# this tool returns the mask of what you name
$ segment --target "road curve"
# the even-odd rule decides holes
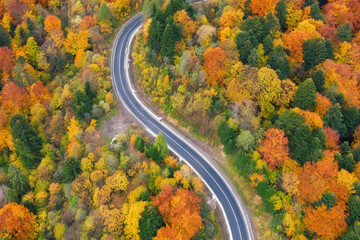
[[[113,87],[118,99],[122,101],[125,106],[146,128],[150,133],[156,136],[160,131],[164,137],[170,149],[191,166],[194,171],[199,175],[218,201],[224,213],[231,240],[240,240],[255,239],[251,224],[247,212],[237,198],[222,176],[210,162],[198,151],[179,135],[175,130],[171,129],[141,103],[141,102],[136,96],[132,88],[129,76],[129,56],[131,47],[131,43],[136,33],[142,25],[142,14],[140,13],[131,18],[122,28],[115,39],[112,51],[111,60],[111,74]]]

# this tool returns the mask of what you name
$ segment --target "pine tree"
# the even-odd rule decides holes
[[[320,20],[324,22],[325,24],[325,19],[323,15],[321,14],[319,4],[318,2],[314,2],[316,3],[312,4],[310,12],[310,16],[314,19],[316,20]]]
[[[235,38],[235,42],[237,46],[238,51],[240,55],[240,60],[245,64],[247,64],[248,55],[250,54],[251,49],[258,48],[256,47],[260,44],[259,43],[257,39],[253,34],[253,31],[251,30],[249,31],[241,32],[237,34]]]
[[[278,75],[280,79],[287,79],[290,74],[290,64],[286,54],[285,53],[283,49],[280,45],[277,45],[270,55],[268,62],[268,63],[273,70],[275,70]]]
[[[9,47],[10,45],[10,39],[8,33],[5,28],[1,25],[0,26],[0,47],[7,46]]]
[[[42,148],[42,141],[38,134],[21,114],[16,114],[11,117],[10,124],[11,134],[15,143],[15,147],[16,153],[19,157],[25,167],[30,169],[36,167],[39,163],[41,159],[41,155],[40,151]]]
[[[344,41],[351,42],[351,41],[353,37],[353,33],[351,27],[349,23],[345,23],[337,29],[337,35],[342,42]]]
[[[339,104],[337,103],[330,107],[328,111],[324,117],[324,124],[329,127],[335,130],[343,137],[346,132],[346,127],[343,121],[343,116],[341,112],[341,108]]]
[[[255,67],[258,67],[260,62],[260,57],[258,52],[255,48],[251,50],[248,56],[247,63],[248,61],[248,65]]]
[[[161,39],[162,36],[164,31],[164,24],[163,24],[159,21],[153,20],[150,25],[148,32],[148,41],[147,43],[150,48],[158,52],[160,51],[161,47],[161,41],[158,40]]]
[[[273,40],[271,36],[269,35],[263,40],[263,44],[265,52],[266,55],[270,55],[273,50]]]
[[[29,186],[28,179],[22,174],[20,169],[16,166],[12,164],[11,164],[8,170],[8,176],[10,185],[15,194],[16,198],[18,201],[20,200],[22,195],[26,193],[29,189]]]
[[[316,96],[316,87],[312,79],[310,78],[305,81],[299,85],[297,90],[296,91],[294,99],[294,105],[299,108],[305,110],[310,110],[315,109],[316,105],[316,100],[315,102]]]
[[[290,142],[289,143],[289,147],[292,154],[292,158],[299,162],[299,163],[303,165],[307,162],[312,162],[316,161],[322,157],[322,147],[323,143],[321,143],[319,139],[313,136],[313,134],[308,125],[304,124],[295,129],[294,134],[289,137]]]
[[[316,90],[321,93],[324,89],[325,79],[323,72],[321,69],[319,69],[311,75],[311,79],[312,79],[316,87]]]
[[[175,55],[175,47],[177,42],[181,40],[181,35],[182,37],[181,31],[181,27],[177,25],[174,21],[171,25],[167,25],[164,32],[161,38],[161,55],[164,57],[168,57],[171,63],[173,62],[173,59]]]
[[[307,71],[315,67],[315,66],[329,58],[331,59],[333,53],[332,52],[332,43],[330,46],[330,43],[326,42],[322,38],[318,38],[316,39],[312,39],[306,40],[303,44],[303,51],[304,69]]]
[[[280,0],[277,5],[275,9],[277,13],[276,14],[276,15],[279,20],[280,26],[282,31],[285,31],[287,28],[287,23],[286,23],[288,11],[287,10],[287,6],[284,0]]]

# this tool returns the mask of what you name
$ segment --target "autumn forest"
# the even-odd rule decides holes
[[[243,179],[260,200],[256,212],[250,212],[259,239],[333,239],[356,240],[360,235],[360,13],[360,2],[356,0],[209,0],[195,2],[179,0],[0,0],[0,239],[84,239],[203,240],[224,238],[219,214],[210,206],[208,192],[200,177],[171,153],[163,136],[152,137],[134,123],[111,139],[101,133],[102,125],[120,110],[112,88],[109,62],[113,40],[122,25],[134,14],[145,10],[143,25],[133,45],[132,60],[136,84],[152,103],[177,124],[189,130],[189,134],[221,152],[232,180]],[[271,223],[266,230],[259,230],[255,220],[258,212],[267,213]]]
[[[154,103],[182,126],[190,130],[192,134],[224,152],[230,168],[235,168],[234,180],[244,178],[262,200],[262,211],[268,212],[272,219],[270,228],[279,235],[273,239],[285,238],[296,239],[360,239],[360,86],[360,2],[355,0],[213,0],[193,4],[180,0],[167,0],[160,4],[153,5],[135,44],[133,55],[140,87],[151,97]],[[270,234],[264,235],[259,239],[268,239]]]
[[[149,137],[141,128],[131,125],[112,139],[103,136],[100,131],[105,121],[118,112],[117,100],[112,90],[109,62],[113,38],[123,23],[132,15],[142,10],[143,2],[131,0],[99,1],[94,0],[0,0],[0,71],[1,75],[0,90],[0,239],[7,239],[145,239],[222,239],[221,229],[213,209],[206,204],[207,194],[201,179],[186,165],[179,163],[169,151],[165,140],[160,133],[155,139]]]

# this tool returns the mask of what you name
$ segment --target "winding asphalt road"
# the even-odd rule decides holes
[[[146,127],[149,132],[155,136],[161,132],[167,142],[170,149],[174,152],[182,159],[191,166],[194,171],[200,176],[212,192],[214,196],[219,202],[224,214],[229,231],[230,238],[233,240],[245,239],[255,239],[249,217],[242,204],[232,191],[228,184],[212,164],[198,151],[185,140],[174,130],[162,122],[161,119],[154,115],[150,110],[146,108],[136,96],[131,86],[129,75],[129,56],[132,42],[136,33],[142,25],[142,14],[137,14],[124,25],[118,34],[113,46],[111,61],[111,69],[112,81],[115,93],[129,111]]]

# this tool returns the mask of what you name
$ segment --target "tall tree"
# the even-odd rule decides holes
[[[42,141],[38,134],[21,114],[16,114],[11,117],[10,124],[11,134],[15,143],[16,152],[25,167],[30,169],[36,167],[40,162],[42,154],[39,152],[42,148]]]
[[[0,25],[0,47],[7,46],[9,47],[10,45],[10,38],[8,33],[4,27],[2,26],[4,25]]]
[[[319,138],[314,136],[308,125],[302,124],[296,130],[295,128],[294,134],[289,137],[290,142],[289,144],[290,150],[292,153],[292,158],[296,160],[301,164],[305,164],[307,162],[314,162],[322,157],[322,147],[325,142],[321,142]]]

